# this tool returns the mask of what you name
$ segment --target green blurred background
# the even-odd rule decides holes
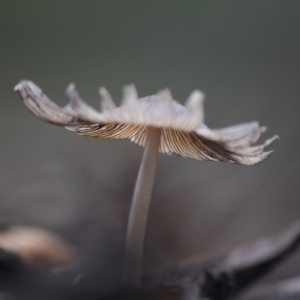
[[[44,226],[60,233],[83,249],[119,249],[122,254],[130,199],[142,151],[129,141],[98,140],[79,137],[63,129],[39,121],[26,110],[12,88],[22,79],[29,79],[41,86],[48,96],[62,106],[65,102],[64,89],[71,82],[75,82],[80,93],[87,102],[98,106],[98,86],[105,86],[119,104],[122,85],[135,83],[140,96],[152,94],[164,87],[170,87],[174,98],[183,103],[192,90],[200,89],[206,93],[205,110],[206,124],[213,129],[246,121],[258,120],[269,128],[263,139],[279,133],[281,140],[271,147],[277,151],[263,164],[251,167],[187,160],[174,156],[161,155],[149,219],[146,242],[146,267],[160,268],[222,252],[238,244],[276,231],[300,218],[300,162],[299,158],[300,60],[300,0],[179,1],[175,0],[81,1],[0,1],[0,7],[0,216],[4,222],[14,222]]]

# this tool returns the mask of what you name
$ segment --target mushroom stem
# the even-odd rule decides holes
[[[147,131],[145,148],[137,179],[134,191],[129,217],[126,240],[125,259],[123,273],[123,283],[132,287],[139,287],[141,278],[143,255],[144,240],[148,214],[151,197],[155,174],[158,158],[160,141],[161,139],[161,129],[159,128],[148,127]]]

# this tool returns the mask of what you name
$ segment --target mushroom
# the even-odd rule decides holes
[[[21,258],[23,262],[30,266],[33,270],[41,272],[49,271],[59,267],[73,267],[78,265],[78,258],[71,246],[66,241],[56,234],[48,230],[31,226],[18,226],[16,225],[0,231],[0,249],[13,252]]]
[[[136,144],[145,148],[134,191],[129,218],[126,241],[125,258],[123,273],[123,283],[136,287],[140,285],[145,229],[159,152],[170,154],[175,153],[183,157],[209,161],[220,161],[245,165],[253,165],[264,161],[273,151],[266,152],[265,148],[272,144],[278,137],[277,135],[267,140],[261,145],[252,146],[266,129],[265,127],[260,127],[258,122],[251,122],[217,130],[210,130],[203,122],[204,118],[203,107],[204,94],[199,91],[192,92],[184,107],[173,99],[168,89],[162,90],[156,94],[139,99],[135,87],[131,85],[125,86],[123,90],[123,99],[120,106],[116,107],[110,95],[104,87],[100,88],[99,92],[101,100],[101,113],[82,101],[76,90],[74,84],[70,84],[66,91],[66,95],[69,101],[68,105],[62,108],[54,104],[32,81],[22,80],[15,88],[27,108],[40,119],[56,125],[64,126],[69,130],[81,135],[98,138],[121,139],[129,139]]]

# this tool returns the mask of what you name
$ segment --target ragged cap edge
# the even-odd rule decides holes
[[[121,106],[116,108],[114,102],[104,87],[99,90],[102,106],[102,113],[96,110],[81,99],[75,88],[75,84],[71,84],[66,88],[66,93],[69,99],[69,104],[63,108],[59,107],[46,96],[39,87],[30,81],[23,80],[14,88],[20,95],[26,107],[39,118],[47,122],[66,127],[70,130],[82,135],[104,138],[129,138],[139,145],[143,147],[144,128],[148,126],[159,127],[174,133],[167,134],[165,138],[172,137],[172,141],[162,140],[161,150],[165,153],[173,152],[183,157],[203,160],[222,161],[250,165],[258,163],[266,159],[272,152],[263,151],[280,137],[275,136],[267,140],[263,145],[252,146],[266,129],[256,121],[237,125],[213,131],[203,124],[203,107],[204,93],[195,90],[188,99],[184,107],[178,103],[173,101],[170,90],[166,89],[159,92],[155,95],[143,98],[138,101],[137,93],[133,85],[125,86],[124,91],[124,100]],[[144,104],[150,104],[149,109],[140,111]],[[193,139],[192,135],[197,136],[198,141]],[[151,97],[155,97],[150,102],[148,101]],[[176,147],[171,145],[176,142]],[[132,137],[138,135],[137,139]],[[141,101],[147,98],[146,102]],[[184,143],[180,144],[182,139]]]

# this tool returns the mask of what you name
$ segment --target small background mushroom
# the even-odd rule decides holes
[[[11,252],[20,257],[20,259],[34,271],[43,272],[50,271],[56,268],[63,267],[73,267],[78,266],[78,258],[71,246],[59,236],[41,228],[25,226],[13,226],[0,230],[0,249]]]

